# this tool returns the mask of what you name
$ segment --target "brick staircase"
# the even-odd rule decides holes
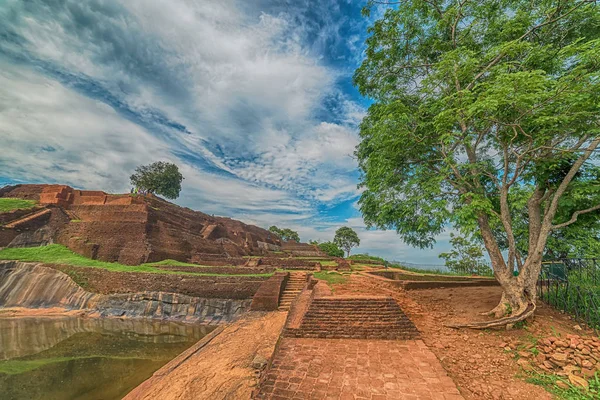
[[[3,226],[6,228],[15,228],[24,223],[31,221],[49,213],[52,213],[50,209],[45,208],[43,209],[26,215]]]
[[[401,339],[406,340],[417,339],[419,334],[415,326],[402,311],[394,299],[390,297],[324,297],[313,300],[298,329],[287,328],[284,335],[288,337],[305,338],[373,339]]]
[[[285,311],[289,310],[292,302],[300,293],[304,287],[306,283],[306,272],[291,272],[288,280],[279,302],[279,310]]]

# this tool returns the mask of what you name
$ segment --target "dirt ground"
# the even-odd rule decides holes
[[[236,400],[241,399],[249,399],[258,382],[257,369],[251,366],[258,354],[266,362],[273,354],[276,342],[283,327],[287,313],[281,312],[261,313],[253,312],[232,324],[219,328],[156,372],[155,374],[127,395],[124,400],[143,400],[224,399]]]
[[[566,316],[540,303],[533,322],[528,323],[524,329],[502,330],[486,330],[456,329],[445,327],[444,323],[486,320],[479,314],[493,308],[500,299],[501,291],[500,287],[484,287],[450,288],[406,291],[392,286],[380,280],[361,275],[352,275],[347,283],[332,286],[336,295],[355,294],[389,294],[395,298],[420,331],[424,341],[436,355],[450,376],[455,381],[465,399],[513,399],[517,400],[552,399],[553,396],[540,387],[526,382],[524,373],[516,362],[513,351],[503,349],[508,345],[516,347],[520,344],[530,343],[534,338],[569,334],[569,333],[583,335],[592,333],[576,329],[577,324]]]

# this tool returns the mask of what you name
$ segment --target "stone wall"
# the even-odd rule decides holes
[[[202,298],[176,293],[147,290],[133,293],[99,294],[82,289],[70,276],[56,269],[40,264],[5,261],[0,263],[0,307],[52,308],[59,307],[71,310],[79,310],[108,317],[112,316],[136,318],[141,317],[209,323],[232,320],[248,309],[251,300],[244,300],[225,298]],[[79,275],[77,279],[84,279]],[[130,274],[120,273],[125,276]]]
[[[251,299],[259,288],[262,282],[266,281],[268,277],[205,276],[127,272],[114,272],[98,268],[90,268],[59,265],[48,265],[74,277],[85,285],[86,289],[95,293],[107,294],[120,293],[133,293],[147,291],[156,291],[173,292],[195,297],[212,298]]]

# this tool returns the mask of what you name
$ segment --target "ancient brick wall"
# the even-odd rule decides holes
[[[89,268],[58,265],[47,265],[71,275],[76,275],[78,280],[86,283],[86,290],[96,293],[104,294],[123,293],[134,293],[146,291],[159,291],[175,293],[198,297],[210,298],[249,299],[253,297],[263,282],[269,278],[262,277],[208,276],[199,276],[130,272],[132,273],[114,272],[98,268]]]

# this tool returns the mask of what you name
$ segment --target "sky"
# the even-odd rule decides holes
[[[449,231],[440,236],[434,249],[422,250],[409,247],[392,231],[367,230],[358,208],[360,174],[352,152],[359,141],[358,127],[370,103],[352,86],[352,75],[362,59],[369,20],[359,14],[366,0],[218,0],[2,0],[0,8],[0,185],[22,183],[63,183],[79,188],[117,193],[130,191],[129,177],[137,166],[161,160],[176,163],[185,177],[177,204],[215,215],[228,216],[266,228],[272,225],[296,229],[302,240],[331,240],[339,226],[350,226],[358,232],[362,244],[352,252],[367,252],[387,259],[441,265],[438,253],[448,250]]]

